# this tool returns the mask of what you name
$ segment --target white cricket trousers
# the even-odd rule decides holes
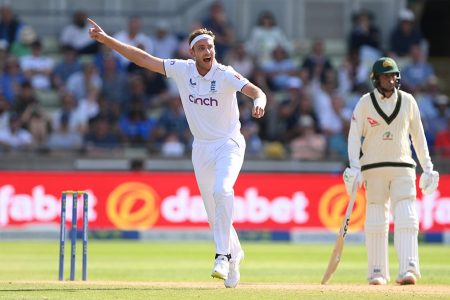
[[[196,178],[206,211],[208,217],[208,221],[213,233],[217,254],[231,254],[232,260],[242,251],[238,236],[232,224],[234,201],[234,186],[242,166],[245,152],[245,138],[240,134],[238,137],[213,142],[209,142],[194,140],[192,154],[192,160]]]
[[[394,241],[399,263],[399,278],[407,271],[413,271],[420,278],[418,247],[418,237],[419,221],[415,205],[416,197],[416,191],[415,180],[416,178],[415,169],[410,168],[388,167],[383,167],[364,171],[363,175],[366,187],[366,220],[365,225],[366,241],[366,245],[368,257],[368,276],[369,280],[378,276],[383,276],[386,280],[390,280],[389,269],[388,246],[389,218],[389,212],[391,211],[394,218]]]

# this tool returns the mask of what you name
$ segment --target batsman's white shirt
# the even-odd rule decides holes
[[[167,77],[174,79],[178,87],[182,103],[190,129],[195,139],[206,141],[213,141],[226,138],[236,138],[240,133],[239,111],[236,96],[236,91],[240,91],[249,81],[237,73],[232,67],[219,64],[215,62],[209,72],[204,76],[199,75],[194,60],[181,60],[172,59],[168,60],[164,60],[164,66]]]
[[[411,94],[397,90],[392,94],[390,98],[385,98],[375,89],[373,93],[375,97],[376,101],[372,100],[370,93],[363,95],[356,106],[352,117],[348,141],[349,143],[349,153],[350,165],[354,167],[361,167],[374,166],[385,163],[416,165],[412,157],[410,137],[422,168],[425,169],[433,167],[430,157],[417,103]],[[360,159],[360,153],[361,149],[363,154]],[[361,137],[363,137],[363,141],[361,144]]]

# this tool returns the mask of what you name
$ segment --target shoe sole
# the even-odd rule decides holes
[[[406,277],[408,278],[403,278],[403,279],[396,282],[400,285],[415,285],[416,283],[416,282],[415,278],[411,277]]]
[[[216,271],[213,271],[211,275],[211,277],[219,279],[226,280],[228,276],[226,274],[226,276]]]

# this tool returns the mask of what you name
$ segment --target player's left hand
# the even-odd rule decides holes
[[[96,40],[99,42],[103,43],[107,36],[107,35],[101,27],[95,23],[92,19],[88,18],[87,17],[87,21],[90,23],[91,27],[89,30],[89,34],[91,38]]]
[[[436,171],[428,171],[430,172],[425,172],[421,175],[419,183],[419,187],[421,188],[422,192],[424,195],[428,195],[433,194],[436,190],[438,186],[439,182],[439,173]]]
[[[265,110],[262,108],[258,106],[253,106],[252,112],[252,116],[255,118],[260,118],[264,116]]]

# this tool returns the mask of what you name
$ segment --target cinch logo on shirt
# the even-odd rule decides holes
[[[189,95],[189,101],[195,104],[203,105],[208,106],[218,106],[218,100],[211,97],[205,98],[195,98],[193,95]]]

